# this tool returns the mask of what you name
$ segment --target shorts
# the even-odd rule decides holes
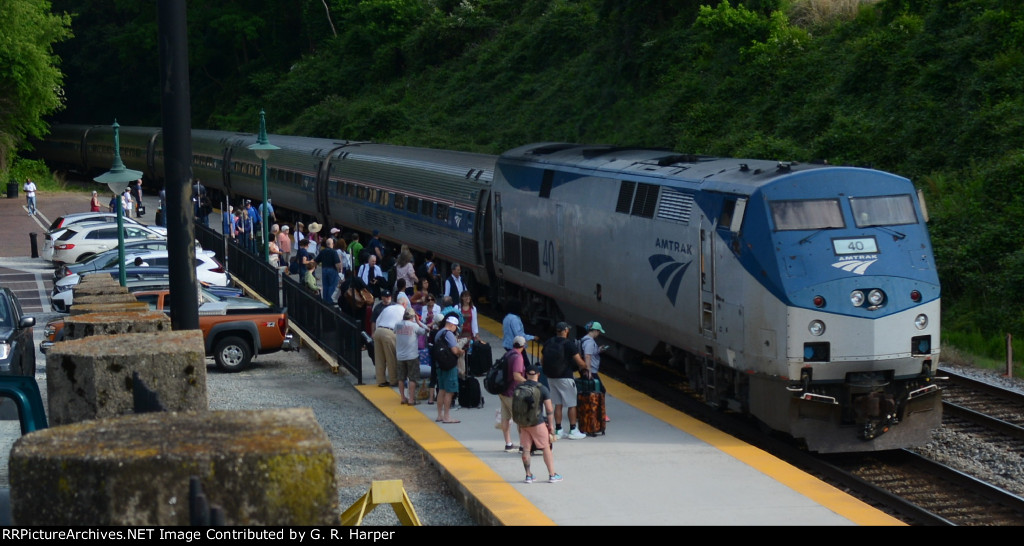
[[[397,366],[397,378],[399,382],[407,380],[411,382],[419,382],[421,378],[420,362],[418,358],[414,359],[406,360],[399,360]]]
[[[524,456],[529,456],[530,451],[534,449],[543,450],[549,447],[550,443],[549,434],[549,430],[546,423],[542,423],[532,427],[519,427],[520,441]]]
[[[503,423],[511,420],[512,416],[512,397],[501,394],[499,396],[501,416],[501,420]]]
[[[573,409],[577,404],[577,390],[574,378],[548,378],[551,402],[555,405]]]
[[[449,393],[457,393],[459,389],[458,386],[458,371],[457,367],[453,367],[451,370],[445,370],[437,369],[437,388]]]

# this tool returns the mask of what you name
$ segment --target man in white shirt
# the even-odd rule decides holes
[[[35,215],[37,211],[36,204],[36,195],[37,187],[29,177],[23,186],[23,190],[26,194],[27,206],[29,216]]]
[[[378,386],[383,387],[397,385],[398,379],[397,342],[395,329],[404,317],[405,307],[396,303],[390,303],[381,311],[376,320],[375,327],[372,338],[374,342],[375,370]]]
[[[443,296],[450,296],[454,302],[459,302],[461,297],[462,292],[468,288],[461,274],[461,266],[457,263],[451,265],[451,274],[445,282]]]

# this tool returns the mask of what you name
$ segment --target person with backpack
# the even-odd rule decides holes
[[[570,326],[564,322],[558,322],[555,327],[556,335],[545,342],[541,355],[541,361],[544,372],[547,376],[554,409],[555,435],[560,438],[579,439],[586,438],[586,434],[579,431],[577,427],[577,391],[573,372],[578,369],[582,375],[586,376],[586,365],[576,347],[575,340],[568,337]],[[563,432],[561,425],[563,405],[565,407],[570,427],[568,432]]]
[[[505,375],[507,385],[504,391],[498,394],[501,407],[501,428],[505,444],[504,448],[505,452],[516,452],[516,446],[512,443],[510,431],[512,419],[512,404],[515,388],[526,380],[523,352],[527,342],[523,336],[518,336],[513,339],[512,348],[505,353],[505,357],[507,369]]]
[[[534,476],[531,470],[531,452],[536,449],[541,450],[544,462],[549,474],[549,483],[556,483],[563,480],[562,476],[555,472],[553,459],[552,444],[557,438],[554,432],[553,408],[549,390],[538,382],[540,370],[537,366],[531,366],[525,369],[525,381],[515,388],[513,399],[513,419],[519,427],[522,450],[522,461],[526,475],[524,481],[528,484],[534,482]]]
[[[454,363],[448,368],[434,358],[437,365],[437,387],[438,391],[436,402],[438,413],[436,421],[447,424],[460,423],[460,420],[451,419],[450,411],[454,395],[459,390],[458,369]],[[458,346],[455,334],[459,324],[459,319],[454,315],[448,315],[444,320],[442,329],[438,331],[434,339],[435,346],[440,345],[438,351],[451,351],[456,360],[463,355],[463,350]]]

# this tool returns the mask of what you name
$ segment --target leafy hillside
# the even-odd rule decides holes
[[[734,2],[679,0],[254,0],[244,3],[189,3],[193,127],[254,131],[260,107],[267,111],[269,131],[496,153],[532,141],[567,141],[663,147],[685,152],[864,165],[908,176],[926,193],[946,310],[943,320],[946,338],[961,341],[974,331],[998,347],[1005,332],[1024,334],[1024,204],[1021,192],[1024,149],[1024,4],[997,0],[750,0]],[[105,124],[116,115],[122,124],[159,124],[157,70],[110,74],[107,59],[132,67],[157,63],[153,3],[120,3],[116,16],[99,0],[55,0],[55,8],[81,12],[66,53],[69,106],[62,119]],[[105,49],[99,34],[116,26],[133,29]]]

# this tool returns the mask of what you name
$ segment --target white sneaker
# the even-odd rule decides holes
[[[569,434],[563,437],[571,439],[582,439],[588,437],[577,429],[573,429]]]
[[[564,429],[563,429],[557,432],[557,438],[562,439],[568,438],[569,436],[568,432]]]

